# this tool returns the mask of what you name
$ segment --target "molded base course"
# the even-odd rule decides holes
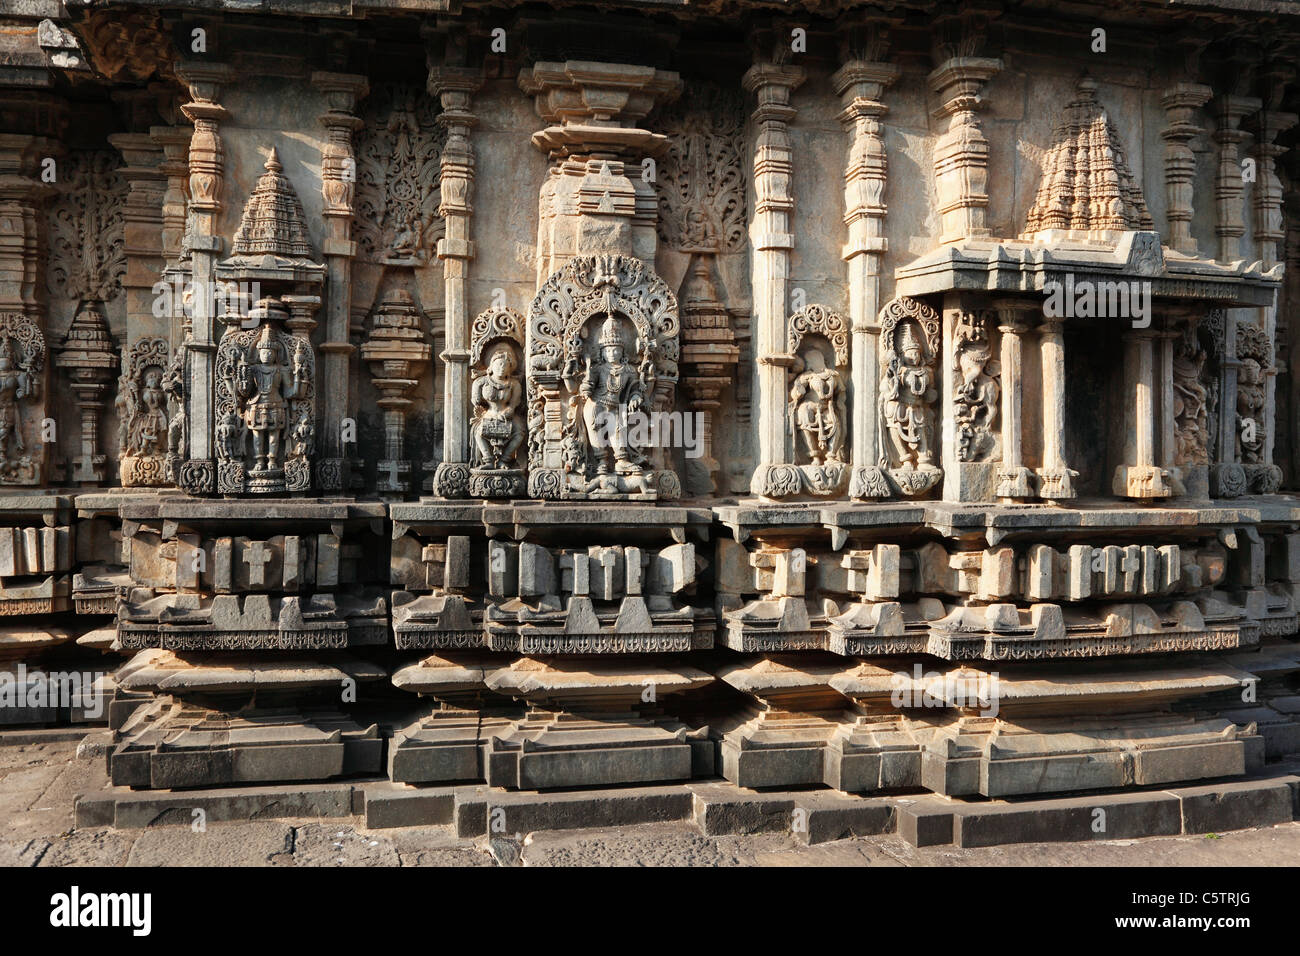
[[[1288,767],[1271,776],[1190,788],[1031,800],[967,802],[930,795],[867,797],[821,791],[775,793],[750,791],[723,781],[545,794],[499,790],[481,785],[420,788],[383,781],[237,788],[177,793],[135,792],[119,787],[80,796],[75,803],[78,828],[112,826],[123,828],[193,824],[195,809],[202,809],[208,822],[315,817],[364,817],[366,827],[451,826],[459,837],[627,826],[689,820],[706,835],[788,832],[805,844],[896,833],[912,846],[954,845],[967,848],[1034,842],[1076,842],[1204,833],[1273,825],[1300,818],[1300,778]]]

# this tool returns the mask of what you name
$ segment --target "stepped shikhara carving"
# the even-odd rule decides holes
[[[1103,12],[1127,64],[1098,73],[1085,36],[1048,3],[951,11],[921,0],[906,12],[824,6],[799,50],[784,19],[751,3],[726,31],[690,4],[663,19],[618,0],[605,12],[532,6],[505,20],[506,54],[457,4],[414,26],[415,0],[257,18],[232,0],[205,4],[208,53],[178,48],[179,3],[111,25],[98,1],[0,17],[0,391],[0,666],[81,648],[131,655],[112,683],[111,780],[120,787],[173,788],[385,775],[403,784],[565,789],[723,777],[739,786],[934,791],[958,798],[1159,785],[1260,772],[1266,759],[1298,751],[1300,458],[1294,280],[1295,81],[1279,51],[1300,41],[1300,19],[1270,12],[1268,55],[1240,43],[1262,15],[1201,4],[1131,4]]]
[[[1153,226],[1141,190],[1129,168],[1123,146],[1104,108],[1097,100],[1098,81],[1086,76],[1078,82],[1078,96],[1067,105],[1056,131],[1055,142],[1045,158],[1043,175],[1035,201],[1029,212],[1025,232],[1031,234],[1049,230],[1100,231],[1149,230]]]

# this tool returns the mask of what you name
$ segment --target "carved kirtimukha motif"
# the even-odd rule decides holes
[[[543,439],[530,448],[530,495],[543,498],[637,494],[678,495],[681,484],[665,461],[663,444],[678,377],[678,319],[676,299],[665,283],[638,259],[622,255],[578,256],[549,278],[533,302],[528,321],[528,390],[531,419],[541,416]],[[538,414],[532,408],[540,400]]]
[[[0,313],[0,484],[40,484],[42,477],[43,444],[40,440],[39,421],[34,421],[30,408],[40,399],[46,354],[45,336],[30,319],[19,313]]]
[[[251,310],[246,321],[252,328],[231,325],[219,344],[216,367],[217,385],[215,431],[218,467],[218,491],[223,494],[249,492],[263,494],[307,490],[310,484],[310,458],[314,451],[314,357],[309,344],[279,328],[289,315],[278,299],[262,299]]]
[[[524,473],[519,460],[519,451],[527,435],[522,410],[524,390],[521,362],[526,335],[524,317],[513,309],[489,309],[475,318],[472,329],[470,361],[474,376],[471,387],[472,420],[470,430],[472,453],[469,493],[472,497],[518,497],[525,493]]]
[[[879,420],[882,432],[882,465],[903,495],[921,495],[935,486],[943,475],[937,464],[938,449],[935,442],[936,404],[938,397],[936,370],[941,330],[940,318],[933,308],[915,299],[901,297],[893,300],[882,309],[880,342],[882,371]]]
[[[169,352],[166,338],[148,337],[136,341],[130,350],[119,382],[117,399],[119,428],[120,473],[123,486],[155,486],[168,483],[166,464],[169,438],[168,397]]]
[[[983,313],[961,313],[954,328],[953,387],[958,462],[981,462],[997,458],[1001,384],[1001,362],[993,356],[989,338],[990,316]]]
[[[437,211],[440,203],[441,159],[447,130],[437,122],[438,106],[428,94],[414,86],[386,84],[377,86],[367,99],[357,149],[356,236],[361,255],[370,261],[416,263],[428,261],[442,225]]]

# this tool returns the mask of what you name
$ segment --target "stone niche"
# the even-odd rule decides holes
[[[668,453],[674,425],[681,428],[681,413],[674,414],[679,354],[679,321],[675,294],[641,260],[621,255],[577,256],[546,280],[530,308],[527,328],[529,449],[529,492],[534,498],[650,501],[679,497],[680,481]]]

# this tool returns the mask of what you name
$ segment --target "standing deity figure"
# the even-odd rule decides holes
[[[0,458],[7,459],[11,457],[11,448],[20,453],[25,451],[21,430],[21,418],[19,402],[34,393],[35,384],[29,371],[21,366],[16,368],[12,340],[5,336],[0,342]]]
[[[140,387],[128,435],[128,448],[133,455],[152,456],[160,453],[168,430],[168,424],[165,409],[166,398],[162,386],[163,372],[160,368],[152,367],[146,371]]]
[[[805,370],[797,376],[791,388],[788,409],[791,428],[802,437],[812,464],[843,463],[844,427],[846,417],[846,394],[841,376],[835,369],[827,368],[825,357],[818,348],[810,348],[801,355]]]
[[[280,343],[273,337],[271,325],[263,325],[260,335],[250,350],[252,354],[239,358],[236,387],[245,426],[253,436],[254,472],[278,471],[281,466],[281,445],[289,423],[288,402],[304,392],[306,385],[301,356],[295,351],[291,370],[286,363]]]
[[[1238,372],[1237,395],[1237,444],[1240,461],[1248,463],[1259,463],[1264,442],[1264,410],[1266,402],[1265,377],[1264,369],[1255,358],[1247,358],[1241,361]]]
[[[1175,422],[1176,465],[1208,462],[1208,410],[1209,392],[1200,379],[1208,356],[1201,348],[1180,348],[1175,354],[1173,361],[1174,418]]]
[[[587,357],[585,369],[579,371],[576,357],[565,368],[566,385],[577,392],[582,402],[582,415],[589,444],[597,458],[597,475],[608,475],[612,466],[617,474],[640,474],[644,458],[628,444],[627,415],[639,413],[644,402],[644,387],[639,370],[627,361],[622,335],[617,319],[610,313],[602,325],[599,340],[601,359],[595,363]]]
[[[497,345],[490,354],[486,370],[473,381],[470,400],[479,413],[471,428],[471,437],[475,451],[474,467],[488,469],[508,469],[514,467],[516,454],[524,438],[523,422],[518,412],[523,393],[522,385],[516,374],[517,363],[511,346],[503,342]]]
[[[927,362],[925,348],[918,337],[913,323],[907,322],[898,326],[898,350],[884,378],[884,419],[897,456],[903,467],[913,469],[934,464],[933,432],[934,424],[933,404],[939,395],[934,385],[934,374]]]
[[[161,387],[168,400],[171,413],[167,426],[167,453],[171,456],[183,457],[187,450],[185,399],[185,369],[188,347],[191,340],[188,334],[178,348],[161,383]]]

